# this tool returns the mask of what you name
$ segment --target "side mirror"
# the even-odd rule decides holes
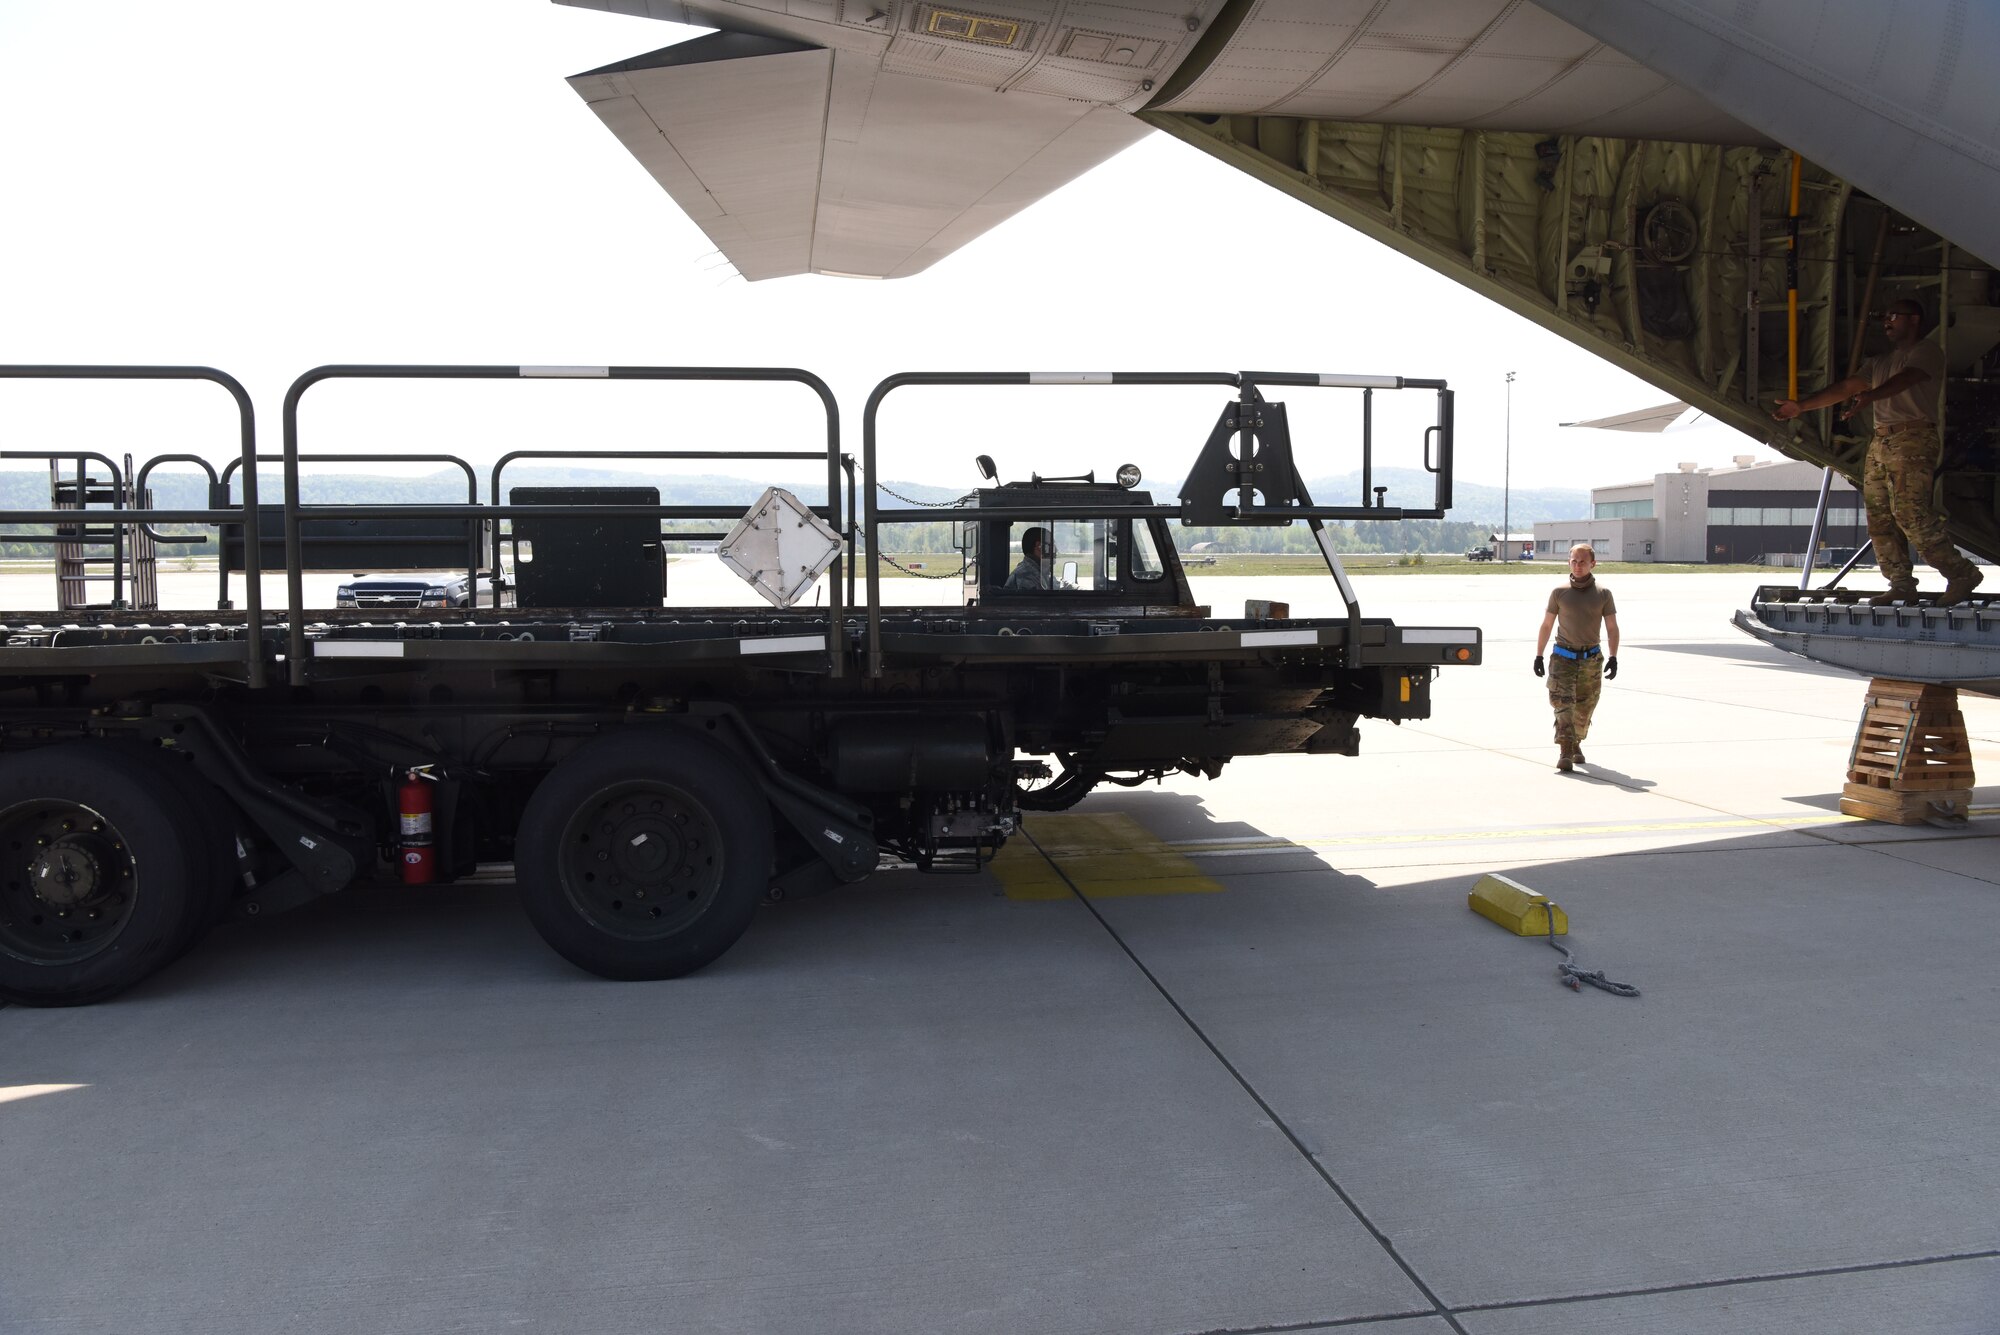
[[[975,464],[982,476],[989,481],[997,481],[997,471],[992,457],[982,454],[975,457]]]
[[[1078,569],[1076,561],[1071,560],[1064,563],[1061,578],[1063,583],[1071,588],[1075,587]]]

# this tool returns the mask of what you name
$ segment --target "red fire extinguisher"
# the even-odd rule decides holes
[[[434,780],[429,766],[408,769],[398,788],[400,819],[401,881],[407,885],[431,884],[434,879],[435,863],[433,843],[433,800],[430,785]]]

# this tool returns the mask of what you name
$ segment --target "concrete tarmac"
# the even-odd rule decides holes
[[[1217,780],[1102,789],[1069,814],[1031,817],[1004,873],[930,878],[893,870],[834,896],[767,909],[732,953],[691,979],[615,985],[580,974],[539,943],[507,883],[349,894],[267,923],[221,928],[183,962],[112,1004],[67,1012],[0,1009],[0,1329],[9,1332],[861,1332],[1263,1332],[1991,1335],[2000,1329],[2000,931],[2000,786],[1981,785],[1966,829],[1888,827],[1836,812],[1864,684],[1788,660],[1728,627],[1751,587],[1741,576],[1620,576],[1625,645],[1577,774],[1557,775],[1544,689],[1527,667],[1549,577],[1362,577],[1363,609],[1412,624],[1484,626],[1487,665],[1443,672],[1431,721],[1364,725],[1362,756],[1237,761]],[[1641,988],[1637,1000],[1557,984],[1558,954],[1469,913],[1465,894],[1483,871],[1507,871],[1565,907],[1580,963]],[[2000,778],[2000,700],[1962,700],[1981,777]],[[1288,595],[1303,615],[1321,594],[1239,579],[1201,581],[1212,603]]]

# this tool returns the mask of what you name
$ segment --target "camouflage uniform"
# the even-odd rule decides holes
[[[1872,441],[1864,463],[1862,497],[1867,513],[1868,528],[1880,570],[1892,589],[1909,592],[1917,586],[1907,549],[1913,543],[1931,565],[1951,580],[1969,576],[1975,568],[1956,548],[1946,533],[1945,517],[1931,499],[1941,448],[1936,429],[1927,422],[1889,428]]]
[[[1573,659],[1557,653],[1548,659],[1548,690],[1555,720],[1555,739],[1565,755],[1577,750],[1588,733],[1593,713],[1601,695],[1603,658],[1600,653]]]
[[[1610,589],[1589,576],[1579,585],[1573,575],[1570,581],[1551,590],[1545,611],[1555,620],[1556,637],[1546,661],[1548,691],[1555,718],[1555,737],[1564,757],[1560,767],[1565,769],[1579,754],[1602,690],[1604,659],[1600,640],[1605,620],[1617,616],[1616,600]]]

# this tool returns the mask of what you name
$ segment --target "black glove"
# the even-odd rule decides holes
[[[1608,680],[1616,678],[1618,668],[1618,658],[1614,655],[1606,657],[1603,673],[1603,678]]]
[[[1546,669],[1545,659],[1542,655],[1538,655],[1534,658],[1533,665],[1533,671],[1535,676],[1539,678],[1544,677]]]

